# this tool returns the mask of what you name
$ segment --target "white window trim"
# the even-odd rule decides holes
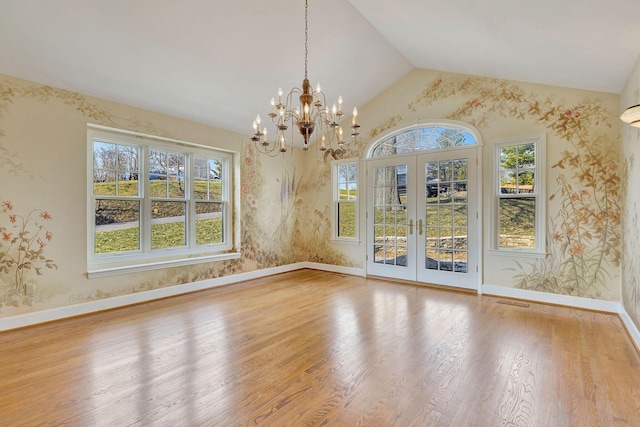
[[[490,243],[489,253],[492,255],[514,257],[537,258],[543,258],[547,256],[546,249],[546,133],[541,133],[516,137],[493,140],[493,177],[491,189],[489,193],[491,198],[490,207],[491,218]],[[501,198],[499,194],[500,189],[499,156],[501,147],[511,145],[521,144],[527,142],[532,142],[536,144],[535,178],[536,182],[534,194],[536,199],[535,242],[535,248],[499,248],[499,203]]]
[[[331,241],[335,243],[350,244],[356,245],[360,243],[360,207],[362,190],[361,167],[359,158],[350,158],[348,159],[335,160],[331,162],[332,174],[332,193],[331,216]],[[339,199],[339,186],[338,167],[345,164],[356,164],[357,170],[357,198],[353,201]],[[340,237],[338,234],[338,203],[353,203],[355,206],[355,237]]]
[[[97,125],[89,124],[87,131],[87,255],[87,274],[89,278],[100,277],[217,261],[240,258],[241,254],[237,248],[239,240],[239,227],[237,223],[240,216],[238,200],[239,187],[237,183],[239,153],[214,147]],[[228,184],[223,187],[223,199],[225,203],[223,212],[224,222],[223,234],[224,240],[223,244],[195,245],[195,236],[189,230],[195,230],[195,217],[191,214],[187,219],[187,247],[149,250],[149,242],[145,242],[143,237],[151,232],[143,229],[150,226],[149,220],[141,222],[141,251],[103,254],[94,254],[95,240],[95,220],[93,186],[93,143],[94,139],[112,143],[142,146],[140,163],[145,164],[144,169],[148,174],[148,152],[150,148],[172,151],[188,152],[186,166],[191,174],[194,156],[221,158],[225,163],[222,180]],[[147,180],[141,180],[141,208],[148,216],[150,200],[145,195]],[[186,202],[190,207],[187,212],[193,212],[196,200],[189,196]],[[185,190],[192,192],[190,182]]]

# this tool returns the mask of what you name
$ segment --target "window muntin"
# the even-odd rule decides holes
[[[503,141],[496,144],[496,183],[495,188],[496,200],[495,204],[496,224],[494,249],[501,251],[514,251],[538,253],[544,253],[546,244],[544,229],[544,212],[545,208],[544,195],[540,192],[544,187],[544,136],[534,136]]]
[[[134,138],[129,135],[89,129],[91,176],[89,238],[90,242],[89,266],[124,262],[131,265],[155,259],[180,259],[199,254],[219,253],[232,248],[230,195],[232,154],[207,148],[138,137]]]
[[[452,126],[440,125],[417,127],[394,135],[393,135],[377,144],[373,149],[370,157],[382,157],[394,155],[405,154],[472,145],[477,145],[477,140],[469,131]]]
[[[333,162],[333,227],[332,236],[334,240],[345,241],[357,241],[359,236],[358,205],[358,163],[357,159],[348,159],[346,160]]]

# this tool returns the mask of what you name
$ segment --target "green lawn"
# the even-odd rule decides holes
[[[139,249],[139,231],[138,227],[132,227],[123,229],[100,231],[96,232],[95,241],[95,253],[103,253],[133,251]],[[184,224],[181,222],[173,222],[169,223],[152,224],[152,249],[156,249],[174,247],[180,247],[185,245],[185,235]],[[222,218],[210,218],[200,219],[196,221],[196,243],[199,245],[221,243],[223,238],[222,231]]]

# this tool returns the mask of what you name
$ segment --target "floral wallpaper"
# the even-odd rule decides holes
[[[451,79],[438,78],[428,83],[422,93],[409,106],[409,110],[458,93],[469,97],[446,117],[469,122],[481,130],[490,126],[492,117],[505,117],[521,120],[535,120],[566,143],[559,159],[553,159],[552,168],[558,168],[555,190],[550,193],[549,200],[559,199],[560,205],[556,212],[549,212],[548,249],[550,254],[545,260],[526,266],[519,263],[520,271],[514,278],[516,287],[582,297],[601,298],[603,288],[607,288],[610,272],[620,265],[620,190],[618,133],[611,130],[614,113],[606,110],[597,98],[585,98],[574,104],[548,96],[543,98],[526,91],[517,84],[502,80],[468,77]]]
[[[57,265],[44,254],[46,246],[53,238],[53,233],[46,228],[44,222],[52,219],[51,214],[46,211],[34,209],[24,215],[17,213],[11,201],[2,201],[2,210],[8,220],[8,226],[0,226],[0,275],[4,276],[4,285],[0,292],[0,304],[17,305],[21,303],[28,305],[32,305],[36,296],[43,293],[36,293],[37,276],[43,275],[46,269],[57,269]]]
[[[321,240],[329,231],[329,206],[321,211],[308,212],[303,206],[302,175],[296,168],[298,161],[295,157],[283,167],[280,161],[262,158],[245,136],[213,130],[216,142],[226,141],[226,148],[240,152],[241,239],[239,243],[240,259],[119,276],[116,281],[112,278],[88,280],[85,275],[86,183],[85,169],[86,155],[86,126],[88,122],[170,138],[200,141],[189,134],[196,134],[207,142],[211,140],[212,129],[203,125],[194,131],[195,124],[90,97],[80,94],[7,77],[0,80],[0,175],[2,181],[0,221],[0,316],[9,315],[140,292],[307,260],[339,264],[342,259]],[[58,145],[61,151],[77,154],[78,167],[59,169],[59,162],[52,162],[48,167],[32,167],[36,163],[44,163],[49,156],[42,154],[42,142],[38,139],[43,133],[49,135],[60,133],[59,140],[51,141],[51,145]],[[60,191],[50,176],[61,177],[60,181],[77,182],[79,191]],[[302,234],[299,217],[308,214],[317,230],[310,235]],[[71,161],[62,153],[53,153],[66,163]],[[39,123],[38,129],[33,126],[35,115]],[[43,195],[51,195],[46,205]]]
[[[620,139],[616,110],[610,107],[616,96],[502,80],[423,70],[417,71],[361,110],[361,117],[376,118],[369,126],[369,131],[357,146],[349,148],[343,157],[363,157],[368,146],[380,135],[395,127],[422,119],[447,119],[465,122],[475,126],[484,136],[483,162],[493,155],[488,140],[523,135],[545,131],[548,137],[548,181],[547,258],[533,261],[523,258],[502,262],[485,255],[485,272],[484,283],[493,283],[492,270],[510,271],[510,286],[520,288],[581,297],[610,299],[619,297],[621,250],[621,215]],[[323,182],[330,182],[330,167],[318,161],[317,172]],[[325,186],[314,185],[304,190],[329,191]],[[483,179],[491,181],[493,172],[486,167]],[[568,93],[567,98],[559,96],[557,92]],[[490,227],[485,222],[484,233]],[[393,107],[394,114],[388,114]]]
[[[487,283],[500,282],[490,274],[500,274],[505,286],[593,298],[619,298],[621,264],[630,280],[623,290],[626,307],[637,319],[639,271],[624,255],[621,234],[622,217],[626,215],[625,234],[640,237],[636,209],[627,196],[623,211],[624,181],[619,174],[632,179],[637,172],[632,157],[620,168],[620,138],[615,111],[610,102],[618,97],[590,92],[424,70],[416,70],[361,109],[363,123],[362,136],[357,145],[320,156],[296,152],[289,162],[260,156],[246,136],[224,131],[54,88],[8,77],[0,79],[0,176],[3,183],[0,198],[0,317],[133,293],[303,261],[362,268],[364,245],[342,245],[331,243],[331,159],[363,156],[367,146],[382,134],[402,124],[421,119],[449,119],[467,122],[479,129],[485,141],[483,158],[492,155],[486,142],[496,138],[546,131],[548,136],[548,257],[542,260],[506,259],[485,267]],[[240,259],[146,272],[101,279],[86,279],[86,238],[86,122],[201,143],[214,141],[240,153]],[[81,167],[60,169],[59,164],[75,162]],[[486,168],[485,179],[492,173]]]

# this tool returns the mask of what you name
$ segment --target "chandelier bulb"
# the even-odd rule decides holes
[[[260,125],[261,121],[260,115],[257,115],[255,122],[256,122],[258,126]]]
[[[309,104],[305,103],[304,106],[304,111],[305,115],[308,115],[310,111]]]
[[[335,103],[334,102],[332,109],[332,114],[334,114],[334,116],[337,112],[337,108]]]
[[[339,96],[338,101],[338,103],[340,107],[340,110],[343,102],[342,96]]]
[[[356,107],[354,107],[353,110],[353,114],[354,118],[357,116],[358,112]]]
[[[258,126],[256,121],[254,119],[253,124],[254,133],[256,130],[257,132],[257,126]]]
[[[316,87],[316,91],[318,94],[318,96],[321,92],[321,87],[319,82],[318,82]]]

